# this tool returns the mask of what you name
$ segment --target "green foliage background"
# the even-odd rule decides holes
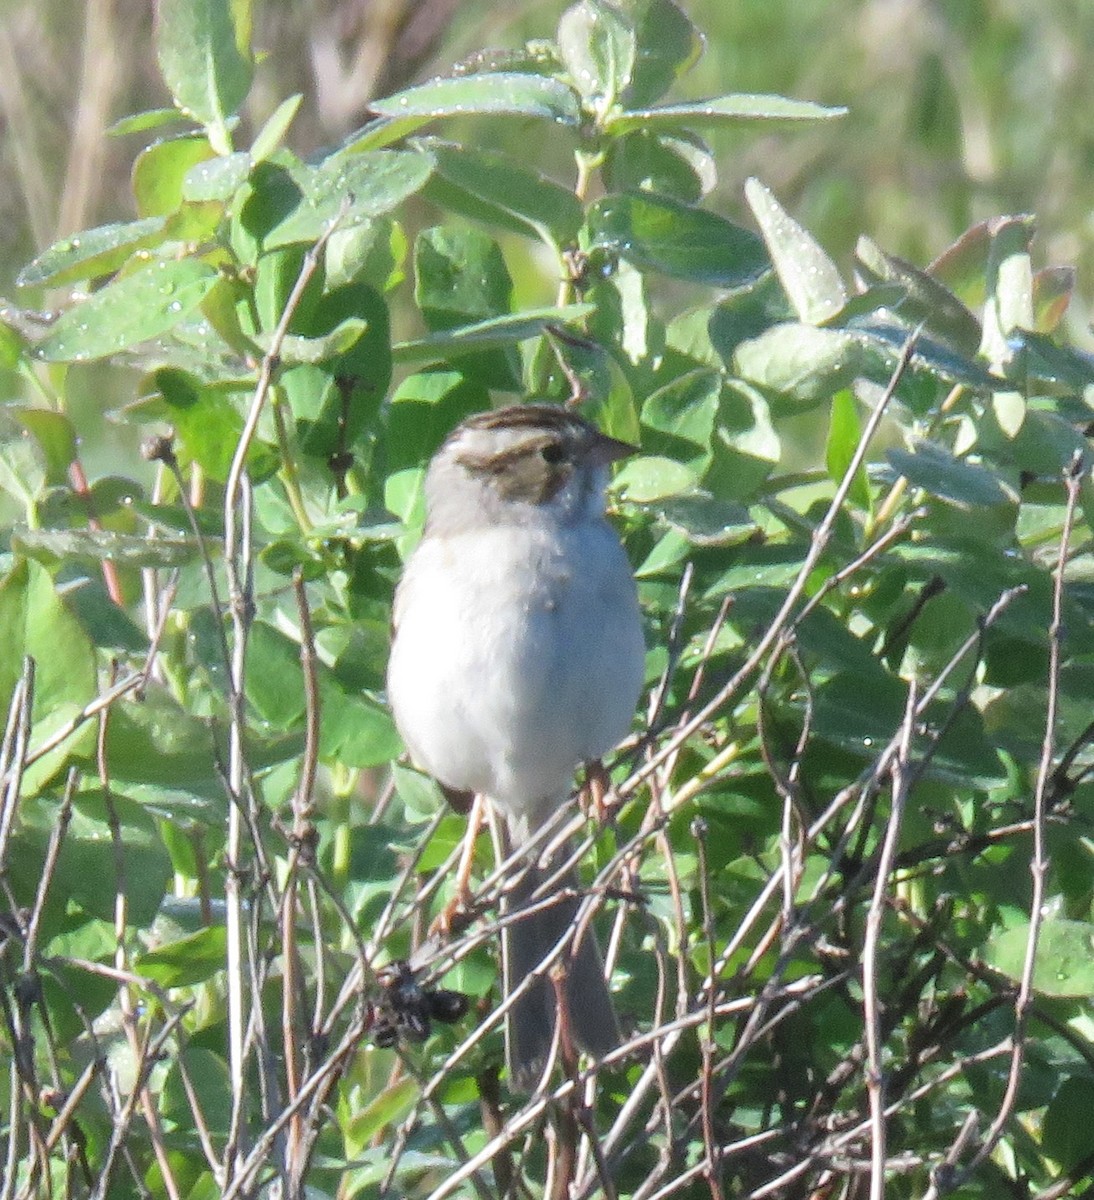
[[[0,765],[0,1044],[11,1065],[0,1086],[7,1154],[1,1195],[238,1196],[275,1177],[288,1195],[540,1194],[843,1196],[1080,1196],[1091,1189],[1087,1112],[1094,1097],[1090,513],[1090,352],[1091,10],[1081,3],[674,5],[668,0],[520,10],[439,3],[362,8],[161,0],[155,36],[143,7],[90,0],[79,31],[55,7],[12,4],[0,40],[9,175],[2,250],[15,300],[0,311],[3,683],[11,707]],[[511,1094],[501,1073],[495,962],[498,876],[487,845],[477,847],[471,920],[445,938],[429,929],[446,902],[464,823],[405,761],[381,696],[392,585],[420,526],[423,464],[464,414],[524,396],[573,403],[642,450],[613,480],[613,511],[636,567],[647,624],[649,704],[617,759],[606,820],[583,822],[588,903],[610,947],[629,1044],[599,1072],[570,1061],[532,1098]]]

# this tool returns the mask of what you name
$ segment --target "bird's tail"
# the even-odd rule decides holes
[[[502,947],[505,993],[509,997],[528,976],[539,973],[510,1010],[506,1027],[506,1052],[511,1086],[524,1091],[533,1088],[550,1051],[559,1007],[556,987],[543,963],[576,921],[581,904],[580,881],[572,868],[560,874],[556,865],[530,865],[506,895],[502,914],[509,919],[503,930]],[[593,928],[588,924],[579,940],[557,959],[566,971],[562,993],[570,1033],[577,1046],[600,1059],[619,1045],[621,1038],[617,1018],[605,976],[601,952]],[[554,854],[553,861],[560,864],[569,856],[565,846]],[[535,895],[549,878],[551,887]]]

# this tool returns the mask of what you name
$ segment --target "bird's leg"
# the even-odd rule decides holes
[[[460,933],[473,917],[472,893],[470,879],[474,856],[475,844],[483,823],[485,800],[482,795],[475,795],[468,816],[468,822],[463,839],[460,857],[454,879],[454,891],[452,897],[444,907],[431,926],[431,932],[447,937]]]
[[[580,799],[584,813],[594,819],[598,825],[604,824],[610,815],[612,807],[608,802],[608,797],[611,787],[611,779],[600,758],[584,763],[584,778],[580,791]]]

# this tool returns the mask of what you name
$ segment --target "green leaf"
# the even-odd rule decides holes
[[[417,469],[427,462],[453,428],[469,415],[489,407],[489,393],[484,384],[456,370],[426,370],[406,376],[393,395],[389,409],[384,449],[391,474],[410,468]]]
[[[88,575],[76,585],[66,590],[65,597],[66,603],[96,647],[138,655],[147,652],[149,644],[148,634],[139,627],[126,611],[118,606],[110,596],[99,575]]]
[[[62,314],[36,349],[36,356],[46,361],[79,362],[108,357],[132,346],[168,332],[196,308],[218,279],[216,270],[197,259],[167,260],[163,259],[108,284],[88,298]]]
[[[652,104],[668,91],[675,81],[692,67],[700,57],[703,47],[702,36],[685,12],[672,0],[638,0],[628,6],[635,27],[636,55],[629,86],[623,98],[624,105],[631,108]]]
[[[120,118],[106,129],[107,136],[121,137],[136,133],[141,133],[171,125],[180,125],[184,119],[177,108],[171,107],[146,110]]]
[[[847,388],[836,393],[833,398],[826,447],[826,464],[829,476],[837,484],[843,479],[861,439],[861,426],[853,393]],[[848,498],[861,509],[869,511],[873,502],[864,465],[860,465],[853,478]]]
[[[491,238],[475,229],[435,227],[419,233],[414,252],[415,280],[415,299],[429,328],[435,332],[454,328],[476,321],[510,314],[512,282],[501,250]],[[520,361],[514,346],[484,351],[464,364],[463,369],[489,386],[506,390],[519,390],[521,383]]]
[[[1094,924],[1082,921],[1051,917],[1041,924],[1037,943],[1033,984],[1035,992],[1045,996],[1087,998],[1094,996]],[[994,968],[1016,982],[1022,977],[1030,926],[1024,922],[991,939],[987,948],[986,960]]]
[[[374,421],[391,380],[392,365],[388,308],[376,290],[362,283],[351,283],[328,289],[320,295],[310,289],[290,324],[291,333],[319,339],[348,322],[363,321],[367,328],[347,349],[326,359],[320,367],[301,366],[285,372],[280,381],[297,420],[301,446],[306,453],[327,460],[331,454],[351,450]]]
[[[392,347],[395,362],[431,361],[489,348],[510,345],[542,334],[546,327],[580,321],[594,310],[591,304],[573,304],[562,306],[527,310],[431,334],[421,339],[399,343]]]
[[[623,494],[630,503],[647,504],[692,491],[695,487],[697,480],[694,472],[682,464],[660,456],[641,455],[628,459],[613,478],[613,488]]]
[[[591,112],[599,119],[614,105],[630,81],[636,58],[636,39],[634,27],[623,10],[604,0],[580,0],[562,14],[557,31],[557,43],[562,61],[574,86]]]
[[[606,190],[610,192],[653,192],[690,204],[697,203],[716,183],[716,174],[712,156],[694,135],[676,132],[655,134],[645,129],[611,139],[603,169]]]
[[[423,187],[433,168],[432,156],[418,150],[381,150],[349,154],[341,153],[330,157],[318,168],[298,168],[289,174],[299,193],[292,210],[265,235],[264,245],[267,250],[295,243],[315,241],[335,220],[340,230],[346,230],[363,221],[385,214]]]
[[[753,120],[775,120],[798,121],[831,119],[845,115],[848,110],[843,107],[829,107],[806,101],[799,101],[775,95],[732,94],[713,99],[655,107],[642,110],[621,112],[609,115],[605,122],[606,131],[615,135],[641,128],[654,129],[673,127],[691,127],[718,126]]]
[[[623,441],[637,445],[640,438],[640,427],[634,394],[625,371],[613,353],[591,337],[559,338],[551,330],[536,348],[533,357],[536,396],[562,404],[572,402],[575,391],[587,398],[582,404],[582,412],[605,432]],[[539,361],[545,364],[543,373],[539,371]]]
[[[72,423],[65,414],[48,409],[13,406],[6,406],[4,410],[12,415],[35,439],[42,451],[46,465],[48,483],[61,484],[66,480],[68,469],[77,456],[77,435]]]
[[[509,156],[433,138],[421,138],[413,142],[428,152],[435,162],[435,172],[425,188],[425,196],[441,207],[521,234],[540,237],[550,245],[565,244],[575,239],[583,219],[582,205],[574,193],[542,175],[517,165]]]
[[[355,1145],[363,1149],[383,1130],[398,1123],[410,1112],[418,1098],[421,1086],[412,1078],[404,1078],[385,1088],[351,1118],[346,1129],[346,1137]]]
[[[385,117],[434,119],[443,117],[492,114],[537,117],[569,125],[576,125],[580,118],[580,108],[574,92],[560,81],[539,75],[502,72],[485,72],[435,80],[369,103],[371,110]]]
[[[1055,331],[1067,310],[1075,288],[1077,273],[1073,266],[1052,266],[1036,272],[1033,278],[1033,292],[1035,331],[1041,334],[1050,334]]]
[[[992,472],[986,468],[955,457],[939,444],[922,441],[912,453],[897,447],[888,451],[888,458],[897,472],[906,477],[912,485],[923,489],[930,494],[962,505],[987,506],[1012,503],[1013,499]]]
[[[225,482],[243,427],[243,418],[238,402],[232,399],[239,389],[231,385],[203,384],[193,376],[177,368],[162,368],[154,373],[154,383],[165,403],[165,417],[172,425],[179,442],[182,463],[197,462],[211,479],[221,483]],[[247,463],[256,479],[266,478],[277,468],[277,460],[272,450],[257,438],[248,450]],[[149,547],[154,552],[158,542],[149,541]],[[190,544],[190,539],[179,539],[180,545]]]
[[[1044,1114],[1041,1130],[1041,1150],[1065,1171],[1071,1169],[1090,1154],[1091,1115],[1094,1111],[1094,1080],[1088,1075],[1072,1075],[1061,1082]]]
[[[48,283],[53,286],[112,273],[123,265],[136,249],[158,244],[166,224],[162,215],[137,221],[104,225],[61,240],[37,257],[21,271],[17,279],[18,286],[35,286]]]
[[[188,134],[155,143],[140,153],[134,163],[132,174],[132,184],[138,212],[143,217],[161,216],[171,214],[183,203],[185,182],[190,171],[201,163],[216,156],[207,138],[201,135]]]
[[[231,149],[227,120],[241,105],[250,87],[253,65],[248,45],[249,25],[249,7],[223,0],[159,0],[157,7],[156,49],[160,69],[179,109],[206,127],[214,150],[224,155]]]
[[[717,287],[741,287],[754,282],[771,267],[762,240],[751,232],[712,213],[667,198],[634,192],[605,196],[592,207],[588,220],[591,245],[613,252],[638,266],[670,276]]]
[[[254,166],[252,157],[248,152],[239,151],[227,155],[206,159],[198,163],[187,172],[182,182],[182,193],[185,200],[195,202],[215,201],[226,202],[240,189],[247,180]]]
[[[887,675],[869,654],[861,654],[857,669],[841,672],[815,690],[813,731],[815,735],[871,760],[878,754],[899,727],[906,702],[906,684]],[[999,783],[1005,774],[992,740],[986,736],[978,712],[966,708],[952,721],[948,705],[940,702],[931,707],[925,721],[930,727],[947,728],[927,772],[968,786],[974,779],[981,786]],[[830,660],[836,667],[847,660],[846,651],[833,642]],[[836,621],[827,628],[843,640],[850,637],[843,625]],[[863,669],[869,661],[875,664],[870,670]]]
[[[709,368],[699,368],[681,374],[649,395],[642,407],[642,425],[664,437],[648,439],[649,449],[658,448],[679,458],[692,458],[710,452],[722,385],[721,373]]]
[[[93,647],[81,626],[61,600],[48,573],[37,563],[18,559],[0,582],[0,639],[6,651],[0,658],[0,703],[5,711],[27,655],[36,661],[33,716],[35,742],[40,742],[62,727],[96,695],[98,681]],[[87,728],[37,768],[33,778],[26,780],[28,790],[58,770],[73,747],[83,747],[94,730]]]
[[[305,712],[304,676],[300,656],[300,644],[265,621],[255,621],[248,637],[245,683],[248,702],[253,705],[261,719],[276,728],[287,729],[301,721]]]
[[[223,795],[223,783],[212,721],[195,717],[160,688],[151,687],[140,704],[116,705],[112,707],[106,734],[106,754],[111,779],[151,785],[160,789],[219,800]]]
[[[988,372],[980,361],[922,332],[916,339],[911,361],[912,366],[918,369],[924,368],[949,383],[959,383],[978,390],[990,390],[999,386],[1000,379]],[[848,331],[859,335],[865,348],[871,344],[887,353],[887,369],[891,370],[913,331],[907,326],[877,315],[870,315],[849,324]]]
[[[806,324],[819,324],[839,313],[847,303],[847,292],[835,265],[812,236],[786,213],[770,190],[755,178],[750,178],[745,185],[746,196],[760,227],[777,275],[799,319]]]
[[[1012,356],[1009,337],[1017,329],[1032,329],[1034,324],[1033,303],[1033,281],[1029,247],[1034,234],[1033,219],[1027,215],[1000,219],[993,224],[987,269],[987,295],[984,308],[981,351],[994,371],[1004,372]]]
[[[113,921],[120,892],[125,896],[127,920],[136,928],[149,925],[160,908],[171,873],[171,863],[149,816],[133,801],[121,795],[113,796],[113,811],[122,845],[122,874],[111,835],[111,820],[100,793],[82,795],[73,811],[70,824],[60,850],[56,879],[64,882],[48,902],[60,909],[77,905],[86,914],[107,921]],[[8,870],[14,869],[16,892],[24,898],[39,885],[48,840],[56,822],[55,801],[44,795],[29,813],[27,805],[21,814],[30,825],[18,852],[8,858]]]
[[[65,562],[75,562],[88,565],[109,561],[128,568],[160,568],[176,566],[198,559],[200,552],[199,546],[193,539],[160,537],[155,539],[105,530],[75,529],[18,529],[12,535],[12,545],[29,556],[49,565]]]
[[[773,425],[768,404],[763,395],[743,381],[727,380],[721,390],[711,464],[703,476],[703,486],[719,497],[748,501],[754,497],[781,458],[781,443]]]
[[[352,282],[367,284],[380,293],[387,293],[405,279],[403,267],[407,252],[406,236],[399,224],[390,217],[365,220],[348,230],[336,230],[328,241],[325,258],[326,282],[329,288]]]
[[[859,239],[855,253],[860,272],[869,283],[889,282],[899,284],[904,290],[904,297],[898,306],[901,317],[914,324],[922,323],[930,330],[966,354],[976,355],[982,334],[979,322],[970,310],[950,291],[930,275],[916,268],[899,257],[887,253],[869,238],[864,236]]]
[[[862,371],[861,343],[851,333],[798,323],[781,323],[771,327],[757,337],[742,342],[737,346],[733,359],[735,370],[742,378],[764,388],[775,390],[805,401],[821,399],[846,386]],[[884,371],[884,360],[876,355],[879,371]]]
[[[495,240],[476,230],[441,226],[423,230],[416,240],[414,253],[415,277],[415,301],[431,330],[447,329],[477,320],[509,314],[512,294],[512,284],[502,252]]]
[[[271,156],[281,145],[288,130],[303,100],[302,94],[298,93],[288,97],[279,104],[267,119],[262,128],[255,137],[250,150],[250,156],[253,162],[263,161]]]
[[[137,973],[167,988],[190,986],[204,982],[226,968],[226,929],[222,926],[210,926],[177,940],[157,947],[138,956],[133,964]]]
[[[16,368],[27,348],[26,341],[22,334],[8,322],[12,311],[5,305],[0,304],[0,366],[9,369]]]
[[[998,218],[979,222],[968,229],[960,237],[929,264],[928,273],[955,293],[966,305],[974,307],[983,303],[985,296],[985,277],[993,227],[997,224]]]
[[[369,695],[346,690],[329,667],[321,663],[316,668],[319,689],[320,755],[324,762],[337,761],[347,767],[372,767],[398,757],[402,745],[387,709]],[[264,721],[279,729],[300,725],[305,709],[304,681],[299,644],[267,623],[256,621],[248,644],[247,696]]]
[[[1010,336],[1009,343],[1015,355],[1010,372],[1013,376],[1035,381],[1039,384],[1050,383],[1079,392],[1094,385],[1094,356],[1077,348],[1056,345],[1047,335],[1017,329]]]
[[[345,767],[366,769],[390,762],[402,752],[402,744],[388,708],[370,695],[348,692],[323,671],[320,678],[321,706],[320,756],[324,762],[336,761]]]
[[[667,524],[680,533],[693,545],[707,548],[735,545],[756,533],[756,525],[745,507],[713,496],[701,489],[662,499],[652,505]]]
[[[223,1058],[202,1045],[191,1042],[184,1045],[177,1059],[173,1056],[164,1079],[160,1101],[162,1118],[174,1127],[174,1137],[191,1130],[195,1119],[190,1096],[183,1079],[183,1066],[188,1081],[199,1099],[203,1127],[218,1141],[227,1138],[231,1127],[233,1094],[228,1069]],[[202,1176],[210,1182],[203,1192],[200,1185],[187,1191],[188,1200],[215,1200],[219,1189],[212,1185],[211,1175]]]
[[[319,364],[348,353],[368,330],[368,323],[358,317],[346,317],[327,333],[313,337],[289,334],[282,337],[278,344],[278,356],[284,364]],[[261,332],[255,335],[255,343],[266,353],[273,344],[273,334]]]
[[[27,431],[12,417],[0,410],[0,492],[5,492],[26,510],[28,515],[36,513],[46,490],[48,467],[45,455],[35,438],[27,436]]]

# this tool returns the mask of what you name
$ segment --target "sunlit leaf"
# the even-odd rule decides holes
[[[576,124],[579,118],[579,106],[574,92],[558,80],[532,74],[486,72],[435,80],[371,102],[372,111],[390,118],[436,118],[477,114],[493,114],[538,117],[566,124]]]
[[[812,324],[818,324],[840,312],[846,305],[847,293],[842,280],[833,262],[814,239],[783,209],[769,189],[754,178],[746,182],[746,196],[759,224],[777,275],[800,320]]]
[[[195,309],[217,281],[217,272],[198,259],[161,260],[112,282],[61,315],[35,349],[37,357],[46,361],[77,362],[106,357],[167,332]]]
[[[34,286],[48,283],[53,286],[79,279],[86,279],[110,273],[122,265],[136,249],[156,245],[166,224],[165,218],[156,216],[137,221],[101,226],[61,240],[37,257],[20,272],[17,281],[20,286]]]
[[[253,67],[249,46],[249,21],[240,20],[240,5],[230,5],[223,0],[159,0],[157,7],[156,47],[160,69],[180,110],[206,126],[215,150],[224,154],[230,150],[227,120],[241,105],[249,90]]]
[[[557,39],[560,55],[572,82],[589,108],[598,115],[607,111],[629,84],[636,59],[636,34],[628,13],[605,0],[579,0],[564,12],[558,26]]]
[[[754,120],[774,120],[797,121],[825,120],[846,115],[847,109],[840,107],[828,107],[811,102],[795,100],[775,95],[728,95],[703,101],[675,104],[611,115],[606,122],[607,131],[618,134],[641,128],[716,126]]]
[[[1039,931],[1033,979],[1034,990],[1042,995],[1054,997],[1089,997],[1094,994],[1094,926],[1088,922],[1055,917],[1043,921]],[[1028,923],[1021,923],[991,939],[987,949],[987,960],[994,968],[1017,982],[1022,977],[1030,930]]]

